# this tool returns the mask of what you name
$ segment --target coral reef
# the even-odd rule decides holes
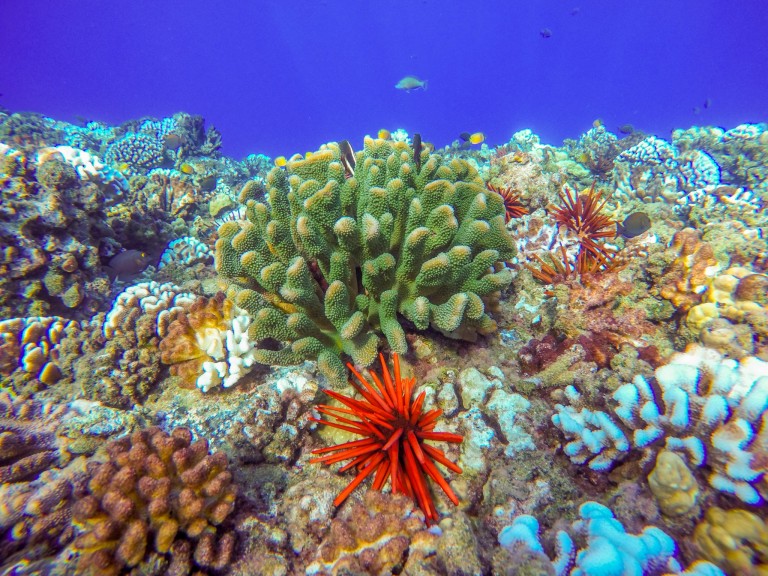
[[[210,454],[206,440],[193,441],[189,430],[177,428],[170,435],[157,428],[150,428],[111,443],[107,448],[109,461],[89,467],[88,493],[74,505],[73,519],[82,532],[73,543],[79,553],[77,569],[81,574],[118,575],[126,568],[159,563],[166,574],[201,574],[209,570],[220,571],[228,565],[233,556],[236,535],[220,527],[233,510],[237,492],[227,467],[227,457],[221,452]]]
[[[221,135],[196,115],[136,119],[117,126],[83,120],[80,125],[0,110],[0,568],[2,574],[363,574],[551,574],[575,576],[633,573],[697,576],[767,573],[764,499],[768,498],[768,316],[766,124],[678,130],[666,141],[637,132],[618,137],[597,123],[577,140],[550,147],[526,129],[501,146],[455,144],[439,150],[400,129],[385,139],[366,139],[357,153],[346,140],[276,163],[257,153],[240,162],[220,155]],[[398,354],[394,370],[364,372],[379,352]],[[347,359],[357,366],[346,383]]]
[[[764,436],[768,431],[765,424],[768,399],[768,364],[750,356],[738,362],[725,359],[717,352],[698,346],[691,346],[686,353],[675,354],[670,362],[656,369],[654,386],[641,376],[619,387],[611,396],[610,413],[591,409],[573,386],[566,388],[569,405],[558,404],[552,421],[565,435],[569,441],[563,449],[573,463],[586,464],[594,470],[606,470],[634,449],[651,452],[663,441],[666,449],[681,454],[689,464],[700,468],[705,463],[711,472],[706,480],[714,489],[731,494],[749,504],[759,504],[768,493],[764,480],[768,465],[764,449]]]
[[[344,369],[340,354],[349,354],[357,365],[369,365],[374,359],[382,333],[393,351],[404,352],[408,347],[399,314],[422,330],[432,327],[451,337],[470,339],[495,330],[496,325],[486,312],[482,298],[508,286],[512,279],[509,270],[491,271],[494,264],[514,256],[514,247],[504,228],[504,205],[500,196],[488,192],[472,167],[457,159],[445,165],[439,156],[422,151],[416,162],[407,144],[366,138],[363,151],[354,155],[353,170],[337,144],[328,144],[305,160],[294,156],[284,170],[276,168],[268,176],[268,204],[246,199],[248,222],[226,222],[219,230],[216,252],[217,271],[241,285],[234,302],[254,316],[249,335],[257,340],[271,340],[282,344],[278,350],[257,350],[256,361],[266,364],[292,364],[317,357],[321,370],[334,382],[344,382]]]

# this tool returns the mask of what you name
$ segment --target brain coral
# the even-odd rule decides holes
[[[234,549],[235,537],[233,532],[224,532],[218,527],[232,511],[236,494],[226,456],[221,452],[210,454],[206,440],[193,441],[189,429],[177,428],[170,435],[157,428],[150,428],[113,442],[107,448],[110,460],[89,469],[92,473],[88,486],[89,494],[76,503],[73,512],[73,519],[83,532],[74,543],[80,552],[77,573],[104,576],[120,574],[123,569],[135,567],[146,561],[164,564],[164,574],[186,575],[196,570],[221,570],[229,563]]]
[[[339,145],[331,143],[305,158],[294,156],[283,170],[276,168],[268,175],[266,203],[245,197],[247,220],[223,223],[216,246],[216,268],[222,276],[233,280],[234,301],[253,316],[248,337],[277,344],[256,351],[258,363],[285,365],[317,358],[320,369],[335,383],[345,380],[342,353],[351,356],[357,365],[371,365],[383,335],[394,352],[406,352],[407,344],[400,316],[405,318],[421,331],[431,327],[453,338],[471,339],[496,329],[481,298],[508,286],[512,278],[510,270],[495,271],[495,265],[514,256],[514,246],[504,227],[504,202],[498,194],[488,191],[475,169],[463,160],[448,161],[423,149],[418,158],[406,143],[365,138],[364,147],[353,159],[343,158]]]

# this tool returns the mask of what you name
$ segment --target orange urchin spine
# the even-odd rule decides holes
[[[458,506],[458,499],[434,463],[438,462],[453,472],[462,473],[461,468],[447,458],[443,451],[424,443],[428,440],[462,443],[462,435],[433,431],[442,410],[433,409],[423,413],[422,408],[426,393],[422,392],[412,401],[415,378],[401,379],[399,358],[396,352],[393,356],[394,379],[388,370],[384,357],[380,354],[382,377],[371,371],[371,384],[348,362],[349,367],[359,383],[349,380],[351,384],[364,399],[359,400],[325,389],[328,395],[342,403],[346,408],[320,404],[318,411],[336,421],[327,420],[311,417],[313,421],[357,434],[364,438],[333,446],[314,450],[312,454],[326,454],[309,461],[328,464],[352,460],[340,468],[340,473],[355,467],[359,472],[333,502],[338,507],[370,474],[375,473],[372,489],[380,490],[389,478],[393,493],[401,492],[414,499],[424,513],[427,523],[435,522],[438,517],[424,474],[434,480],[454,504]]]

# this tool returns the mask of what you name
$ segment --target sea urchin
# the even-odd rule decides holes
[[[510,188],[500,187],[495,186],[488,183],[486,185],[489,190],[498,194],[501,196],[504,202],[505,210],[505,222],[508,222],[513,219],[518,218],[529,213],[520,201],[520,193]]]
[[[372,385],[351,364],[347,364],[359,383],[349,381],[363,398],[358,400],[326,389],[327,394],[342,403],[345,407],[320,405],[317,410],[336,421],[327,420],[311,417],[314,421],[359,435],[364,438],[325,448],[314,450],[312,454],[326,454],[309,462],[331,464],[347,460],[352,460],[340,468],[340,473],[355,467],[359,472],[334,501],[335,506],[340,505],[364,479],[374,472],[373,489],[380,490],[389,478],[393,493],[401,492],[414,499],[424,513],[427,523],[435,522],[438,517],[426,480],[425,474],[437,483],[452,502],[457,505],[458,499],[434,463],[440,463],[453,472],[462,473],[461,468],[447,458],[443,451],[425,443],[428,439],[461,444],[463,437],[457,434],[433,431],[442,410],[434,409],[422,413],[425,391],[412,400],[415,378],[401,378],[398,354],[393,354],[394,379],[390,373],[381,353],[382,378],[371,370]]]

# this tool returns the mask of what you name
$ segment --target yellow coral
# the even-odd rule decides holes
[[[717,304],[710,302],[704,302],[706,303],[699,304],[691,308],[686,317],[686,322],[689,328],[695,332],[700,332],[702,328],[720,316]]]
[[[742,576],[759,576],[768,575],[768,528],[762,519],[750,512],[738,509],[726,510],[716,507],[707,510],[705,518],[696,527],[692,538],[704,558],[716,564],[729,574],[738,574]]]
[[[690,511],[696,503],[699,490],[698,484],[682,458],[676,453],[665,450],[658,454],[655,467],[648,477],[649,485],[662,512],[669,516],[678,516]]]

